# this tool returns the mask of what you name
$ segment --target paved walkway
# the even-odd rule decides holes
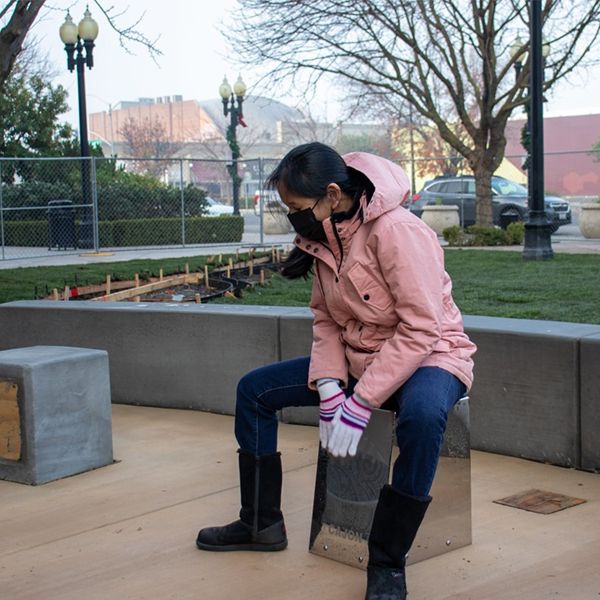
[[[237,465],[231,417],[198,412],[114,405],[113,416],[115,465],[37,487],[0,481],[0,598],[8,600],[303,600],[362,600],[364,596],[364,572],[307,553],[318,434],[316,428],[282,424],[280,439],[285,474],[283,501],[290,543],[287,551],[271,554],[249,553],[208,553],[197,551],[193,542],[199,526],[225,523],[236,515],[239,500]],[[600,528],[597,521],[600,502],[600,475],[474,451],[472,463],[473,491],[473,545],[408,567],[410,600],[591,600],[600,597]],[[495,504],[491,501],[534,487],[584,498],[588,503],[550,515],[540,515]]]
[[[177,248],[152,247],[140,248],[129,250],[107,251],[96,254],[90,251],[69,253],[56,250],[49,251],[44,248],[23,248],[7,249],[6,256],[19,256],[5,260],[0,260],[0,269],[9,269],[21,267],[28,267],[116,262],[127,261],[137,259],[157,259],[233,253],[237,250],[246,251],[253,246],[259,247],[258,237],[256,241],[248,240],[239,245],[217,246],[208,247],[200,246],[176,247]],[[555,253],[587,253],[600,254],[600,239],[588,239],[577,236],[567,236],[558,234],[552,237],[552,246]],[[283,235],[265,236],[265,248],[270,248],[273,244],[277,247],[288,247],[292,244],[293,234]],[[499,246],[476,248],[483,250],[498,250],[518,252],[522,252],[522,247],[516,246],[500,247]],[[440,238],[440,244],[445,245],[444,239]],[[14,251],[12,255],[8,250]]]

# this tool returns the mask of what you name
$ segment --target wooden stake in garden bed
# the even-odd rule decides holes
[[[207,290],[211,290],[210,289],[208,274],[208,266],[206,265],[205,264],[204,271],[205,286]]]
[[[265,274],[264,269],[261,269],[260,272],[260,278],[259,278],[261,287],[262,286],[264,286],[265,282]]]
[[[134,299],[144,294],[179,285],[191,284],[196,285],[200,282],[203,274],[198,273],[188,275],[182,274],[169,277],[160,281],[156,281],[141,286],[139,285],[131,288],[94,298],[93,301],[116,301]]]
[[[136,272],[134,278],[135,288],[139,288],[140,286],[139,276]],[[140,302],[140,296],[138,295],[133,297],[133,301],[136,302]]]
[[[106,281],[105,294],[108,295],[111,293],[111,276],[108,274],[106,277]]]

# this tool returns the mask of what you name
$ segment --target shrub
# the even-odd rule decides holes
[[[466,244],[462,243],[465,234],[463,229],[461,229],[459,225],[454,225],[443,230],[442,234],[445,240],[449,245],[454,246],[461,246]]]
[[[101,247],[118,247],[168,245],[182,245],[182,236],[181,219],[176,217],[168,218],[159,218],[99,221],[99,241]],[[185,221],[185,244],[224,243],[237,243],[241,241],[244,227],[243,217],[232,215],[214,217],[188,217]],[[34,221],[4,221],[4,230],[5,244],[9,246],[48,246],[48,220],[36,220]],[[75,221],[75,237],[79,240],[79,221]]]
[[[41,209],[46,209],[50,200],[74,200],[74,194],[70,186],[64,183],[30,182],[26,182],[18,185],[2,185],[2,204],[4,209],[9,208],[27,208],[32,210],[26,210],[10,211],[10,217],[11,221],[29,221],[40,220],[40,215],[46,213]]]
[[[456,226],[449,227],[443,230],[443,236],[450,246],[489,246],[512,245],[518,245],[522,244],[524,235],[524,224],[521,222],[515,222],[508,225],[506,231],[497,227],[489,227],[477,225],[468,226],[466,230]]]
[[[156,182],[153,178],[138,176],[125,181],[113,181],[98,187],[98,208],[100,220],[117,219],[130,219],[164,217],[180,217],[182,210],[182,197],[181,190],[177,187],[170,187]],[[206,203],[204,190],[188,185],[183,191],[183,209],[186,216],[202,215],[205,211]]]
[[[154,217],[180,217],[182,212],[187,216],[199,216],[206,213],[205,190],[189,185],[183,189],[183,196],[180,188],[166,185],[153,177],[129,173],[118,170],[113,173],[97,173],[96,185],[100,220],[149,218]],[[30,221],[40,219],[40,214],[50,200],[69,200],[76,204],[82,204],[82,198],[80,172],[75,170],[75,178],[63,177],[59,182],[31,181],[15,184],[3,184],[1,188],[3,208],[27,208],[31,210],[11,211],[10,219],[15,221],[19,220]],[[78,218],[83,215],[78,211]],[[99,163],[100,167],[107,166]]]
[[[48,231],[49,233],[48,222],[45,220],[17,220],[13,221],[4,221],[4,244],[7,246],[18,246],[41,247],[48,246],[49,240]]]
[[[500,228],[476,225],[471,225],[466,228],[467,233],[473,236],[472,246],[491,246],[508,245],[508,237],[505,230],[500,229]]]
[[[520,245],[523,243],[525,227],[524,222],[519,221],[508,224],[506,231],[508,238],[508,245]]]

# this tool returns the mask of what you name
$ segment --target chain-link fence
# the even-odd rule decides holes
[[[278,163],[278,159],[242,159],[234,163],[230,161],[187,158],[183,159],[123,159],[90,157],[32,159],[0,158],[0,259],[8,259],[47,256],[53,253],[130,249],[147,247],[230,246],[288,244],[293,238],[289,223],[275,192],[265,190],[265,180]],[[545,154],[546,193],[585,201],[600,196],[600,156],[591,152],[571,152]],[[441,175],[470,173],[464,162],[454,157],[403,157],[397,161],[409,174],[414,192],[419,192],[427,182]],[[521,167],[525,156],[508,156],[496,174],[526,185],[526,176]]]
[[[20,159],[0,158],[0,259],[9,259],[47,256],[53,253],[93,252],[149,247],[266,245],[287,243],[293,238],[286,218],[280,221],[280,227],[274,229],[270,224],[274,211],[281,215],[282,211],[265,203],[264,180],[279,161],[259,159],[232,161],[197,159],[123,159],[90,157],[85,159],[72,158]]]

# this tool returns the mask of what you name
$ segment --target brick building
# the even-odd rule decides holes
[[[544,145],[545,155],[544,170],[546,191],[566,196],[577,197],[600,196],[600,155],[594,156],[591,152],[592,146],[600,140],[600,113],[583,115],[548,117],[544,117]],[[524,152],[520,142],[521,130],[525,122],[524,119],[516,119],[508,122],[506,131],[507,143],[505,155],[514,165],[520,167]]]
[[[154,98],[141,98],[136,101],[122,101],[108,111],[89,114],[89,134],[90,140],[100,140],[105,143],[117,147],[125,141],[121,133],[123,125],[129,118],[140,123],[147,119],[153,121],[157,118],[163,125],[169,141],[179,143],[196,142],[220,137],[221,133],[211,117],[206,112],[196,100],[184,100],[180,95]]]

